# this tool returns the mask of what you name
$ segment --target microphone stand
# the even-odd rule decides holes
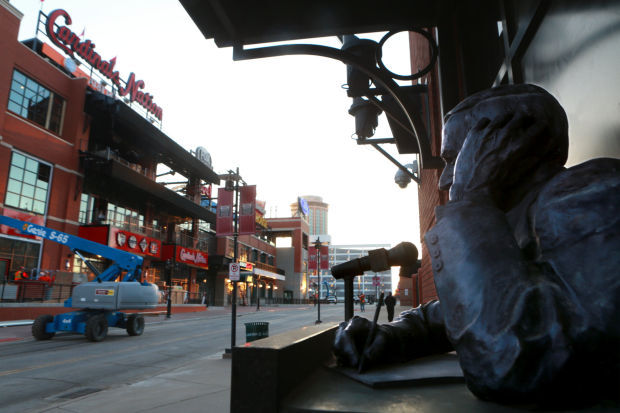
[[[353,319],[354,309],[353,293],[354,287],[353,282],[354,276],[345,276],[344,280],[345,312],[345,321],[349,321],[352,317]]]

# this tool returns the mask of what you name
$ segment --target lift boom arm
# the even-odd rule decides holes
[[[137,255],[117,249],[56,230],[35,224],[0,215],[0,224],[8,226],[13,228],[24,234],[35,236],[61,244],[65,245],[75,252],[79,251],[100,256],[113,261],[113,264],[104,271],[97,275],[97,281],[112,281],[118,277],[123,271],[127,272],[122,281],[130,281],[139,280],[143,261],[143,258]]]

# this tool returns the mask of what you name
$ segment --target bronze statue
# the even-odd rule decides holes
[[[456,350],[469,389],[480,398],[504,402],[588,402],[603,397],[618,397],[620,390],[620,160],[607,158],[594,159],[568,169],[564,167],[568,151],[568,123],[564,110],[548,92],[534,85],[505,85],[472,95],[459,104],[446,116],[441,153],[446,165],[440,179],[440,189],[449,190],[449,203],[436,209],[436,224],[425,236],[432,263],[439,299],[403,313],[394,322],[379,326],[374,341],[364,354],[369,363],[390,362]],[[341,364],[357,366],[359,352],[370,323],[356,316],[337,331],[334,351]]]

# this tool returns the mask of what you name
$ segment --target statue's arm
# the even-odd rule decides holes
[[[386,353],[390,360],[407,360],[432,354],[442,353],[454,350],[451,343],[447,338],[439,301],[434,300],[409,310],[403,312],[393,322],[381,325],[379,329],[386,335],[387,349]]]

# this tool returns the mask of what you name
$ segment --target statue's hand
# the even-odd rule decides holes
[[[371,326],[371,322],[365,318],[354,316],[350,321],[341,323],[336,335],[333,347],[334,354],[339,365],[358,368],[359,362],[363,352],[365,359],[364,365],[368,366],[387,360],[387,345],[386,334],[381,328],[377,328],[374,339],[364,351],[364,349]]]
[[[455,201],[482,197],[496,199],[510,186],[531,168],[535,168],[538,160],[535,155],[536,149],[536,139],[548,125],[546,121],[525,112],[509,113],[498,116],[493,119],[483,118],[469,131],[457,158],[455,165],[453,183],[450,188],[450,200]]]

